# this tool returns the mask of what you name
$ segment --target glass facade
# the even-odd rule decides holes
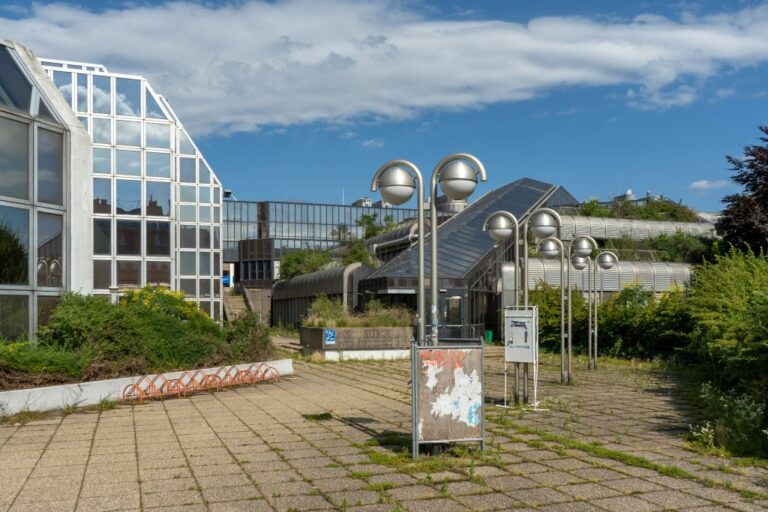
[[[38,85],[34,83],[22,64],[21,58],[13,48],[0,43],[0,338],[15,340],[32,337],[38,326],[46,321],[51,309],[65,289],[68,277],[65,258],[66,236],[64,229],[67,207],[64,190],[68,172],[65,156],[69,139],[68,133],[51,114],[53,110]]]
[[[104,66],[44,59],[43,64],[59,91],[83,124],[93,141],[93,293],[108,293],[110,287],[131,288],[154,283],[185,291],[189,300],[194,300],[215,318],[221,318],[221,253],[220,240],[222,196],[221,184],[165,100],[156,94],[148,82],[141,77],[110,73]],[[38,161],[45,161],[45,172],[38,186],[51,201],[60,196],[60,172],[48,154],[57,150],[56,140],[46,132]],[[18,164],[14,166],[14,175],[22,176],[27,170]],[[24,196],[25,190],[11,191]],[[12,155],[17,162],[23,155]]]

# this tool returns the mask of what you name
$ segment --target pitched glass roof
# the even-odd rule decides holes
[[[506,210],[516,216],[521,222],[526,214],[549,194],[552,194],[547,204],[551,206],[558,204],[574,204],[579,202],[562,188],[532,179],[522,178],[500,188],[487,193],[461,212],[438,227],[438,277],[458,279],[463,278],[493,246],[494,242],[487,233],[482,231],[482,225],[488,215],[498,210]],[[381,266],[368,278],[387,277],[413,277],[418,274],[417,247],[414,245],[397,257]],[[425,255],[426,263],[425,273],[429,276],[431,251],[427,242]]]

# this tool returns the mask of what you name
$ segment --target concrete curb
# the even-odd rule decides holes
[[[123,378],[80,383],[0,392],[0,415],[12,415],[24,411],[33,411],[40,412],[61,409],[71,406],[83,407],[96,404],[103,400],[119,400],[125,387],[138,381],[142,376],[132,376]],[[275,369],[282,376],[294,375],[292,358],[265,362]],[[161,374],[166,378],[171,379],[178,378],[183,372],[179,371]],[[200,370],[203,372],[213,374],[220,368],[219,367]],[[246,363],[234,366],[242,370],[246,369],[253,363]]]

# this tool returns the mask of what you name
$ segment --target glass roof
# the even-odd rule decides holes
[[[28,114],[30,109],[30,103],[32,87],[18,67],[11,54],[11,50],[4,46],[0,45],[0,104],[20,111]]]

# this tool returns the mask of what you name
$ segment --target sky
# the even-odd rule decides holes
[[[607,199],[632,189],[637,197],[657,193],[705,211],[719,211],[722,196],[736,191],[725,155],[740,156],[746,145],[759,143],[757,127],[768,124],[768,1],[546,1],[294,0],[218,2],[68,1],[52,3],[0,0],[0,36],[28,45],[39,57],[101,63],[112,71],[143,75],[166,97],[223,183],[238,199],[306,201],[336,203],[374,195],[369,191],[371,176],[380,165],[393,158],[413,161],[428,178],[438,160],[454,152],[471,152],[485,164],[489,180],[478,187],[477,195],[524,176],[564,186],[579,199]]]

